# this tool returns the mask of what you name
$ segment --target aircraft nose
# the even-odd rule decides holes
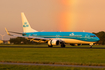
[[[97,37],[96,40],[97,41],[101,40]]]

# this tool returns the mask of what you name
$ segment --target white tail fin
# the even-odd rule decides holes
[[[31,32],[39,32],[37,31],[33,29],[32,29],[30,25],[23,12],[21,13],[22,21],[23,31],[24,33]]]

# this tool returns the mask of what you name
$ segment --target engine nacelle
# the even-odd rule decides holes
[[[48,43],[48,45],[59,45],[59,40],[49,40]]]

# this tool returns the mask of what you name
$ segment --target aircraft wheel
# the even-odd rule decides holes
[[[89,47],[92,48],[92,46]]]
[[[78,44],[78,46],[81,46],[81,44]]]
[[[61,47],[64,48],[65,46],[65,44],[61,44]]]
[[[54,47],[52,45],[48,45],[48,47]]]
[[[90,43],[90,48],[92,48],[93,44],[94,43]]]

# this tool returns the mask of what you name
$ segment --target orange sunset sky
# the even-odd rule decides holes
[[[24,12],[32,28],[37,30],[40,31],[73,31],[82,32],[84,29],[87,32],[94,32],[105,31],[105,0],[1,0],[0,3],[0,34],[5,34],[4,39],[7,40],[10,38],[6,33],[4,29],[5,27],[9,30],[11,31],[22,32],[21,11],[22,12]],[[1,40],[1,35],[0,38]]]

